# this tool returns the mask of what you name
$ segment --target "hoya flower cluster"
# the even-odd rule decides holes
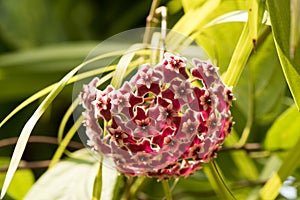
[[[223,84],[217,72],[217,68],[208,62],[193,59],[194,68],[188,73],[186,59],[169,53],[165,53],[163,61],[152,68],[149,64],[142,65],[135,76],[126,82],[117,90],[110,85],[103,91],[97,89],[98,78],[93,79],[89,84],[84,86],[81,94],[82,104],[85,109],[84,116],[84,124],[88,138],[88,145],[101,154],[112,158],[117,169],[122,174],[133,176],[147,176],[162,179],[174,177],[187,176],[201,168],[202,164],[207,162],[215,156],[223,141],[230,131],[232,124],[229,108],[233,97],[230,89]]]

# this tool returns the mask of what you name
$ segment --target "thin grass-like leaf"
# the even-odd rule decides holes
[[[27,142],[32,131],[35,125],[39,119],[49,106],[55,98],[62,90],[67,84],[68,82],[74,75],[76,73],[83,67],[86,65],[95,61],[106,57],[119,55],[124,52],[122,51],[116,51],[118,52],[114,52],[101,55],[94,58],[83,63],[75,68],[64,77],[59,82],[47,96],[43,102],[42,102],[34,113],[25,125],[21,133],[13,153],[12,157],[11,162],[8,169],[1,193],[0,198],[1,199],[3,198],[7,190],[20,161],[26,146]]]
[[[68,144],[69,143],[76,132],[80,125],[79,123],[79,126],[75,124],[82,122],[82,119],[84,118],[81,117],[76,121],[74,125],[76,125],[75,127],[73,126],[68,132],[63,140],[61,140],[62,138],[65,127],[66,124],[69,118],[72,114],[75,109],[78,105],[80,101],[80,99],[81,98],[77,97],[72,104],[68,109],[64,116],[60,126],[59,128],[58,139],[59,137],[58,141],[61,142],[54,155],[49,166],[49,168],[53,167],[59,160],[63,154]],[[113,77],[114,72],[112,72],[108,74],[101,78],[98,84],[100,85],[104,83],[108,80]],[[73,127],[75,128],[77,129],[73,129]],[[80,122],[77,121],[79,120]]]
[[[55,83],[39,91],[31,96],[20,104],[10,113],[2,120],[0,124],[0,128],[12,117],[21,110],[31,103],[51,92],[51,90],[55,88],[58,83]],[[84,79],[91,76],[96,76],[94,75],[99,74],[110,71],[115,69],[116,66],[112,65],[112,66],[107,67],[89,71],[81,74],[79,74],[71,78],[67,83],[67,85],[75,82],[76,81]]]
[[[221,174],[215,161],[211,161],[211,162],[207,164],[204,168],[205,173],[208,177],[209,181],[214,189],[215,193],[216,192],[220,199],[231,200],[235,200],[235,198],[234,196],[226,184]]]
[[[113,77],[111,81],[111,85],[115,87],[115,88],[119,88],[121,86],[124,76],[129,65],[137,51],[143,48],[144,48],[144,44],[134,44],[136,45],[132,45],[124,54],[119,61],[115,71],[115,75]]]
[[[253,47],[252,42],[250,38],[248,24],[246,23],[243,30],[237,45],[233,54],[229,65],[225,75],[223,79],[225,84],[229,85],[230,86],[235,86],[237,83],[249,57]]]
[[[58,143],[62,143],[61,142],[63,139],[63,134],[67,123],[70,117],[73,113],[73,112],[80,102],[80,98],[76,98],[72,103],[70,107],[68,108],[63,117],[60,124],[58,131],[57,137]]]
[[[49,166],[49,168],[52,168],[60,159],[69,143],[78,129],[81,125],[83,120],[83,116],[82,116],[78,118],[74,124],[70,129],[60,144],[55,153],[53,157]]]

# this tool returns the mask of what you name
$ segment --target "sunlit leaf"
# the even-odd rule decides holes
[[[107,57],[117,55],[121,55],[119,54],[123,52],[112,52],[114,53],[103,54],[99,56],[89,60],[83,63],[75,68],[65,76],[61,79],[61,80],[47,96],[39,106],[37,109],[25,125],[21,133],[13,153],[12,157],[4,183],[1,193],[0,199],[4,196],[11,181],[20,161],[26,146],[27,142],[32,131],[35,125],[39,119],[46,110],[47,108],[52,102],[55,98],[67,84],[69,80],[73,77],[75,73],[87,64],[88,64],[96,60]]]
[[[297,107],[299,111],[300,109],[300,54],[295,54],[295,55],[292,61],[289,57],[290,53],[290,39],[289,41],[290,35],[290,1],[282,0],[275,1],[267,0],[267,3],[271,21],[274,39],[276,46],[277,51],[285,77]]]
[[[204,27],[209,24],[215,19],[227,13],[238,10],[246,9],[246,1],[232,1],[224,0],[226,1],[215,0],[211,0],[206,2],[202,4],[195,3],[193,9],[187,11],[184,15],[175,25],[172,29],[173,30],[182,34],[186,36],[189,36],[193,38],[197,36],[198,34],[202,32]],[[185,38],[181,37],[177,34],[171,32],[167,37],[167,43],[172,44],[169,49],[173,50],[181,47],[184,43]]]
[[[244,28],[238,42],[236,46],[230,62],[227,70],[225,75],[223,79],[225,84],[229,85],[230,86],[236,86],[237,83],[242,73],[248,59],[252,50],[252,42],[250,38],[248,24],[245,24]]]
[[[254,47],[256,44],[257,39],[258,35],[258,29],[261,23],[262,22],[260,17],[258,16],[265,12],[265,0],[250,0],[248,3],[248,20],[249,26],[250,36],[253,42]]]
[[[284,94],[286,89],[286,85],[284,79],[284,77],[280,68],[280,63],[276,57],[276,49],[271,34],[264,36],[262,44],[258,44],[256,51],[252,55],[249,60],[247,65],[247,69],[242,73],[242,76],[235,90],[236,97],[237,99],[236,104],[243,113],[249,118],[253,115],[252,118],[262,124],[267,123],[276,118],[281,111],[283,107],[282,103],[284,98]],[[264,103],[268,101],[268,104]],[[248,113],[250,112],[254,114]]]
[[[208,55],[212,62],[220,68],[220,73],[223,73],[227,68],[234,50],[239,38],[237,37],[241,32],[243,28],[243,23],[219,23],[221,24],[216,24],[208,27],[203,30],[196,38],[197,43],[203,48]]]
[[[296,144],[297,140],[295,139],[300,137],[300,114],[297,109],[298,108],[294,105],[287,110],[276,120],[268,131],[267,134],[265,141],[265,147],[270,150],[283,149],[288,149],[292,147]]]
[[[139,50],[143,48],[145,46],[142,44],[136,44],[132,46],[124,53],[124,54],[119,61],[115,71],[115,75],[113,77],[111,81],[111,85],[115,87],[115,88],[119,88],[121,85],[125,74],[127,69],[135,54],[137,50]]]
[[[185,12],[188,12],[189,11],[197,8],[204,4],[207,1],[205,0],[181,0],[181,2]]]
[[[7,193],[9,195],[6,195],[12,197],[15,199],[23,199],[26,194],[34,183],[35,180],[33,172],[29,169],[19,169],[21,170],[17,170],[12,182],[11,186],[9,187]],[[10,159],[9,158],[1,157],[0,158],[0,166],[3,167],[7,167],[9,163]],[[0,189],[5,179],[5,173],[1,172],[0,173]],[[4,200],[6,199],[5,197]]]
[[[280,188],[282,187],[283,183],[288,177],[288,176],[292,175],[295,170],[299,167],[300,161],[299,159],[300,155],[299,147],[300,143],[300,138],[297,138],[297,142],[296,143],[287,153],[287,154],[280,167],[279,170],[275,171],[272,176],[271,176],[263,187],[259,192],[261,199],[266,200],[274,199],[278,196]]]
[[[31,96],[20,104],[10,113],[1,121],[0,126],[0,127],[4,125],[8,120],[25,107],[36,100],[42,97],[51,92],[51,90],[55,88],[55,86],[59,83],[55,83],[39,91]],[[115,66],[113,65],[108,67],[107,67],[89,71],[81,74],[79,74],[71,78],[67,83],[68,84],[74,83],[76,81],[99,74],[115,69]]]
[[[94,157],[87,149],[83,149],[76,152],[72,154],[72,157],[66,159],[60,162],[41,176],[39,180],[35,184],[26,196],[25,199],[31,200],[34,199],[42,199],[46,200],[59,199],[92,199],[92,194],[94,179],[96,175],[98,165],[98,161]],[[114,170],[104,163],[103,174],[103,188],[102,199],[112,199],[114,185],[117,174]]]
[[[97,168],[97,162],[94,158],[91,153],[86,150],[80,150],[73,154],[72,158],[69,158],[59,163],[42,175],[29,192],[24,199],[32,200],[33,199],[70,199],[91,199],[93,183]]]

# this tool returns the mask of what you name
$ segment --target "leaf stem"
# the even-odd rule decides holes
[[[162,182],[161,180],[162,184],[165,195],[166,200],[172,200],[172,196],[170,188],[168,181],[169,180],[162,180]]]

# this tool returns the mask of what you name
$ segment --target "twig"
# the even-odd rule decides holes
[[[152,3],[149,14],[146,19],[146,28],[144,36],[143,41],[144,44],[148,44],[150,40],[150,33],[151,27],[154,25],[152,24],[157,24],[159,21],[155,18],[156,10],[160,3],[160,0],[153,0]]]

